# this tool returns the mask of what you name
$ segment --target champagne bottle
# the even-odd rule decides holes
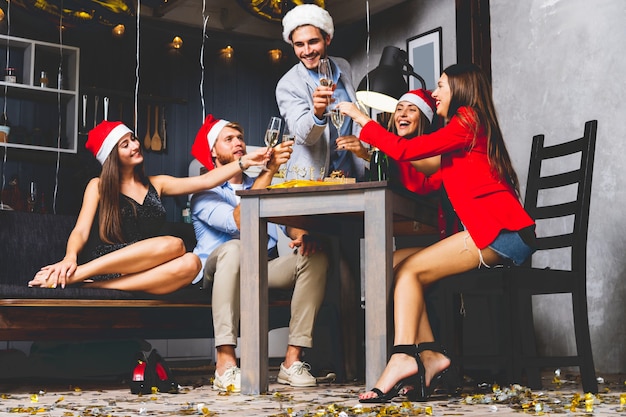
[[[182,219],[184,223],[192,223],[191,214],[190,202],[188,201],[187,200],[186,206],[182,211]]]
[[[370,181],[381,181],[388,180],[389,174],[389,167],[388,158],[386,154],[385,154],[377,148],[373,148],[371,155],[370,161],[369,176]]]

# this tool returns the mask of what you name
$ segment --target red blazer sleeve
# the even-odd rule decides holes
[[[430,134],[423,135],[407,139],[388,131],[375,121],[368,122],[363,128],[360,134],[361,140],[378,148],[394,160],[399,161],[409,161],[452,152],[456,150],[467,149],[471,146],[474,140],[474,136],[471,130],[461,124],[458,116],[454,116],[446,126]]]

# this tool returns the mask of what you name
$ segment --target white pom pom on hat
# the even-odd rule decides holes
[[[334,32],[334,26],[332,18],[326,10],[314,4],[302,4],[292,9],[284,16],[282,21],[283,25],[283,39],[290,44],[292,43],[290,39],[291,34],[297,27],[305,25],[311,25],[320,29],[329,35],[332,40]]]

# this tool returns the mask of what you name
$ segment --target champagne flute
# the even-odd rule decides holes
[[[295,143],[295,133],[292,133],[289,128],[287,124],[285,123],[283,131],[282,140],[282,142],[294,141],[294,145]],[[287,168],[286,164],[282,164],[278,171],[281,178],[286,179],[287,173]]]
[[[335,108],[330,111],[330,118],[333,125],[334,125],[339,133],[340,129],[344,122],[345,117],[344,115],[339,109]]]
[[[266,131],[264,141],[267,147],[268,151],[279,143],[280,131],[282,123],[282,120],[278,117],[271,117],[271,118]],[[262,170],[267,170],[267,164],[266,162]]]
[[[318,65],[318,74],[320,85],[327,87],[332,87],[334,83],[333,79],[332,68],[331,64],[330,59],[324,58],[320,58]],[[329,97],[329,106],[332,99],[333,98]]]
[[[282,141],[282,142],[293,141],[294,141],[295,144],[295,137],[296,139],[295,133],[292,133],[289,128],[287,124],[285,124],[283,132]]]
[[[318,65],[318,73],[320,85],[328,87],[333,87],[333,77],[331,63],[329,59],[321,58]]]

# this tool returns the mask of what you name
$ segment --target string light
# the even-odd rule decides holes
[[[57,103],[58,119],[56,163],[55,182],[53,194],[52,209],[53,213],[56,214],[56,205],[59,181],[61,137],[62,130],[61,129],[62,125],[61,98],[63,66],[63,33],[64,29],[63,20],[63,14],[60,14],[59,19],[59,57],[57,95]],[[63,10],[63,1],[61,1],[61,7]]]
[[[121,24],[118,24],[112,28],[112,35],[117,38],[121,38],[124,35],[125,31],[125,25]]]
[[[203,0],[202,13],[203,20],[202,33],[202,40],[200,54],[200,58],[201,78],[199,86],[201,101],[202,113],[200,121],[200,124],[203,124],[206,112],[205,107],[204,93],[203,89],[204,83],[204,58],[205,40],[207,36],[206,30],[209,17],[206,13],[206,2],[207,1]]]
[[[271,61],[275,64],[279,63],[282,57],[282,50],[277,48],[276,49],[272,49],[268,51],[268,55],[269,55]]]
[[[7,21],[7,29],[6,52],[6,61],[7,65],[9,64],[10,52],[9,43],[9,39],[11,31],[10,19],[11,13],[11,2],[7,2],[7,11],[6,15]],[[2,203],[2,198],[1,196],[5,186],[5,170],[7,158],[8,151],[8,147],[4,146],[4,150],[2,168],[2,183],[0,189],[0,205],[5,206]],[[6,117],[7,107],[7,95],[8,87],[5,82],[4,89],[3,113]]]
[[[182,38],[178,37],[180,36],[175,36],[173,39],[171,44],[174,49],[178,49],[182,48],[183,42]]]
[[[134,132],[137,132],[138,114],[138,100],[139,80],[140,58],[139,50],[140,44],[140,18],[141,0],[137,0],[136,25],[136,65],[135,76],[136,78],[134,96]]]
[[[233,58],[234,54],[234,49],[232,46],[228,45],[226,47],[220,50],[220,54],[223,59],[228,62],[229,61]]]

